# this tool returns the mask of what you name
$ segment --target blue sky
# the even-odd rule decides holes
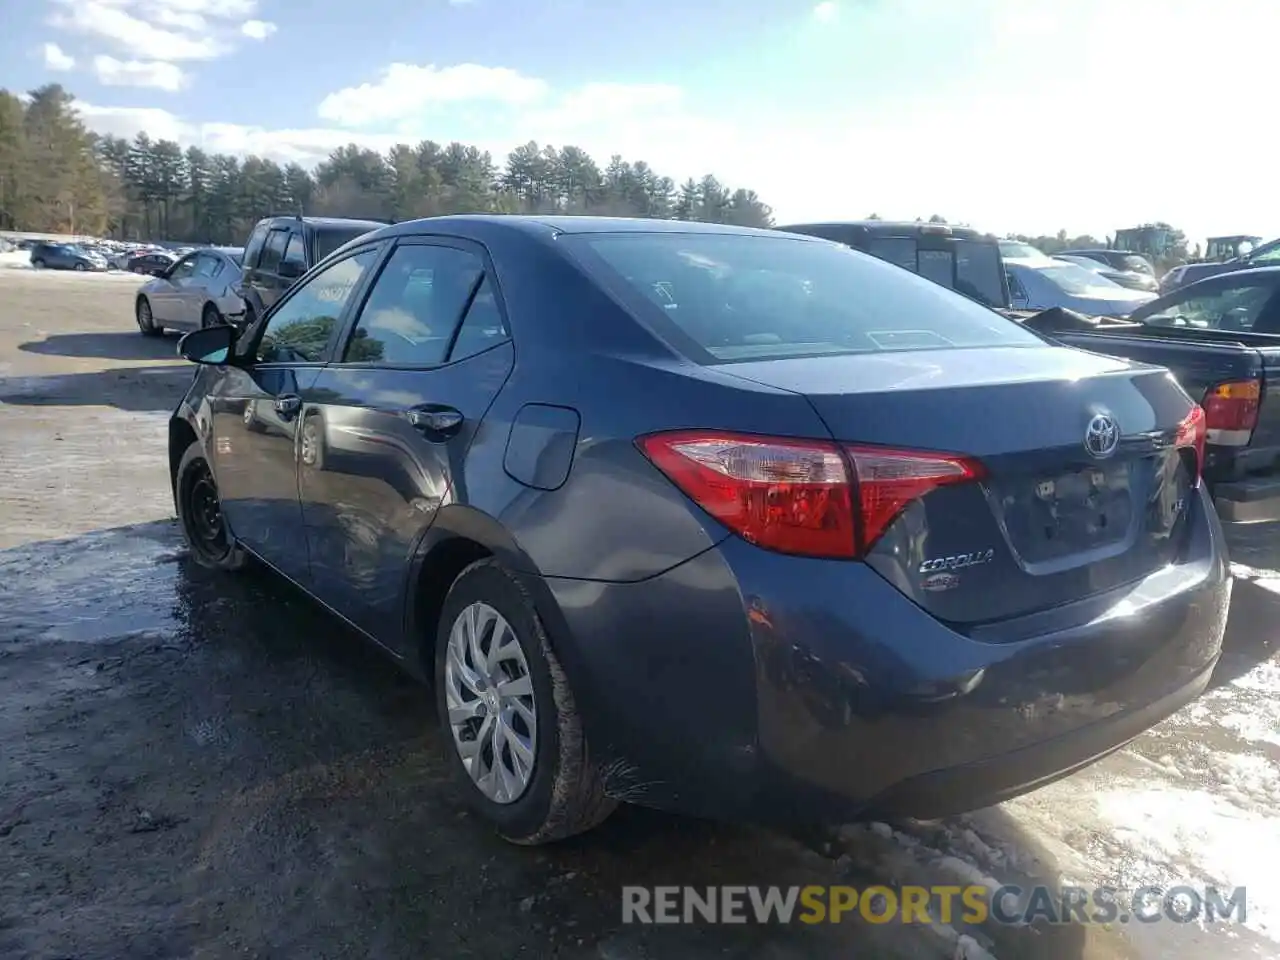
[[[677,179],[709,172],[759,191],[781,220],[882,215],[912,218],[937,213],[996,231],[1106,233],[1144,220],[1167,219],[1196,239],[1214,233],[1280,234],[1280,194],[1237,172],[1254,166],[1260,147],[1270,146],[1249,78],[1263,73],[1280,31],[1280,0],[725,0],[359,0],[31,0],[10,4],[0,45],[0,84],[19,91],[56,80],[75,93],[90,127],[131,137],[138,130],[211,149],[314,163],[337,145],[353,141],[380,148],[398,141],[463,139],[499,156],[525,140],[582,146],[604,163],[613,152],[644,160]]]

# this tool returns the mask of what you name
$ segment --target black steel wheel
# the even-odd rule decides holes
[[[213,569],[228,571],[240,569],[245,563],[244,552],[235,541],[224,519],[215,479],[199,445],[193,443],[184,454],[178,468],[175,487],[175,504],[180,522],[193,559],[202,566]]]

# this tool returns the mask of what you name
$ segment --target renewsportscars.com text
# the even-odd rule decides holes
[[[948,923],[1022,925],[1035,923],[1068,924],[1245,922],[1246,916],[1246,890],[1242,886],[1226,891],[1213,887],[1144,887],[1129,892],[1111,888],[1002,886],[993,890],[981,885],[904,886],[900,887],[805,886],[798,887],[723,886],[706,888],[625,886],[622,891],[623,923],[662,924],[698,923],[815,924],[860,920],[872,923]]]

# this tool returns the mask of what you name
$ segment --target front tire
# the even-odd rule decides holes
[[[179,521],[193,558],[201,567],[227,572],[239,570],[245,565],[246,555],[236,542],[223,518],[216,484],[210,467],[198,443],[192,443],[184,453],[177,470],[175,488],[175,504]]]
[[[606,796],[600,772],[590,759],[581,720],[568,683],[525,586],[495,560],[482,560],[466,568],[449,589],[437,630],[434,670],[438,712],[451,768],[461,782],[471,808],[510,842],[522,845],[545,844],[585,832],[608,818],[618,802]]]
[[[207,328],[222,324],[224,323],[223,317],[217,307],[212,303],[207,303],[202,310],[201,325],[202,328]]]
[[[146,297],[139,297],[136,302],[135,313],[137,324],[142,334],[149,337],[158,337],[163,335],[163,328],[156,325],[154,319],[149,301]]]

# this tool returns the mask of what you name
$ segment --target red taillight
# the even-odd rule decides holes
[[[1194,452],[1195,469],[1193,484],[1198,483],[1204,467],[1206,438],[1206,411],[1196,404],[1178,426],[1175,442],[1177,449],[1189,448]]]
[[[834,442],[763,437],[712,431],[682,431],[642,437],[637,443],[645,454],[674,484],[712,516],[749,542],[779,552],[816,557],[851,559],[863,556],[907,504],[940,486],[973,480],[982,476],[982,466],[967,458],[911,451],[839,445]]]
[[[1222,383],[1210,388],[1206,393],[1202,405],[1205,412],[1208,442],[1228,446],[1244,446],[1248,444],[1257,423],[1261,394],[1261,383],[1255,379]]]
[[[986,474],[981,464],[967,457],[869,447],[845,446],[845,451],[851,462],[857,479],[862,525],[862,542],[867,549],[877,540],[908,504],[939,487],[978,480]]]

